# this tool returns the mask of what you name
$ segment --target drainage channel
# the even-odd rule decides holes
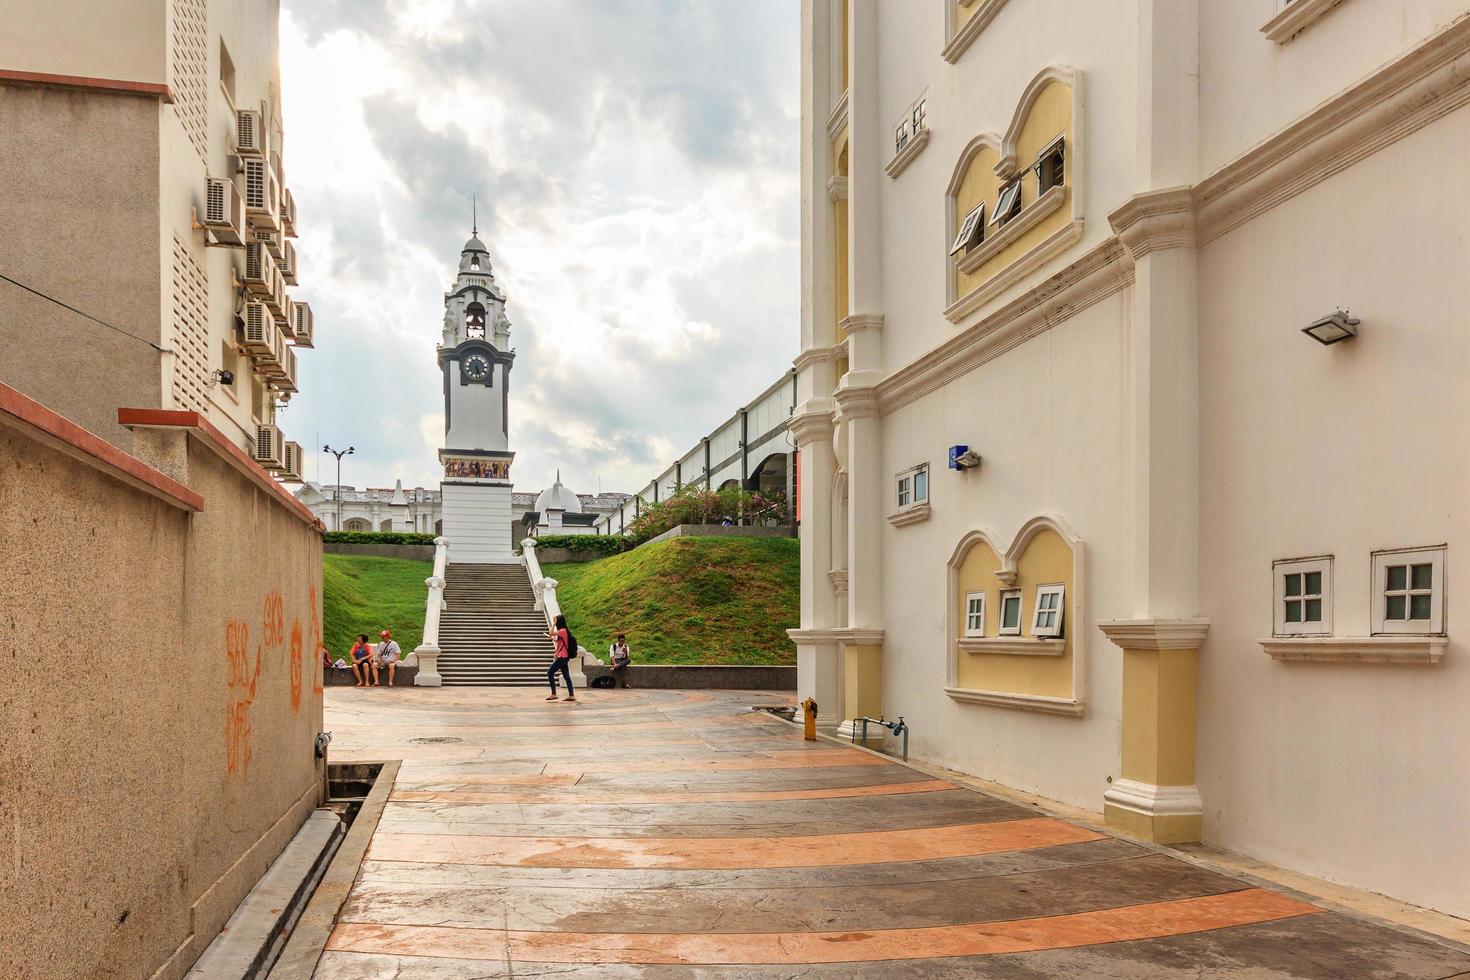
[[[316,809],[236,909],[221,932],[190,969],[187,978],[254,980],[269,977],[309,979],[352,883],[397,773],[398,762],[329,764],[327,768],[327,800]]]

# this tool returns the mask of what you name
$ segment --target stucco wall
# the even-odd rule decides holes
[[[0,909],[0,974],[9,977],[180,977],[316,804],[320,778],[312,742],[323,717],[315,646],[320,633],[321,544],[319,534],[199,441],[174,432],[172,475],[205,497],[205,510],[189,515],[9,428],[0,427],[0,609],[0,662],[8,669],[0,693],[0,841]]]
[[[126,447],[131,439],[115,420],[117,405],[155,407],[161,405],[160,355],[143,341],[160,343],[159,152],[159,105],[156,99],[0,84],[0,184],[25,193],[0,193],[0,227],[4,274],[143,339],[132,339],[5,282],[0,282],[0,382],[8,383],[110,441]]]

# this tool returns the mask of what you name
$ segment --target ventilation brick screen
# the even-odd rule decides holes
[[[173,0],[171,71],[176,111],[188,137],[202,160],[207,160],[207,81],[208,77],[207,32],[207,0]]]
[[[176,353],[172,384],[173,401],[176,408],[203,412],[207,405],[206,381],[209,372],[208,359],[207,281],[203,270],[182,241],[175,235],[173,242],[172,291],[173,315],[173,348]]]

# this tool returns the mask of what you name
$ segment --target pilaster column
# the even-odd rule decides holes
[[[882,538],[886,500],[882,470],[881,423],[878,412],[875,370],[859,368],[849,371],[837,389],[838,420],[845,430],[846,467],[848,478],[848,556],[846,628],[840,646],[843,665],[843,723],[840,733],[851,737],[854,719],[865,715],[876,717],[882,713],[882,637],[883,633]],[[869,734],[876,740],[883,733],[879,730]]]
[[[837,625],[837,608],[828,575],[832,535],[832,492],[836,461],[832,450],[833,418],[830,398],[810,398],[798,406],[788,425],[798,451],[800,499],[799,528],[801,577],[800,588],[800,628],[788,633],[797,646],[797,700],[813,697],[819,706],[819,726],[829,731],[841,720],[841,668],[834,631]]]
[[[1104,794],[1105,825],[1132,835],[1160,843],[1198,842],[1202,832],[1202,802],[1195,780],[1196,680],[1199,650],[1208,630],[1208,619],[1105,621],[1099,627],[1123,652],[1123,702],[1120,776]]]

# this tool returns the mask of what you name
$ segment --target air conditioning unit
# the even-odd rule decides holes
[[[313,348],[313,314],[308,302],[298,301],[292,303],[292,333],[297,347]]]
[[[283,258],[282,237],[280,231],[254,227],[251,230],[252,240],[263,243],[274,258],[279,262]]]
[[[293,242],[286,240],[282,247],[282,253],[279,257],[281,270],[287,284],[293,286],[298,285],[298,280],[296,251]]]
[[[234,182],[226,178],[216,177],[206,177],[204,217],[202,223],[218,242],[231,245],[244,244],[244,229],[245,219],[243,203]]]
[[[281,194],[280,222],[283,233],[289,237],[297,237],[296,225],[297,216],[294,198],[289,188],[285,188]]]
[[[287,298],[284,277],[277,267],[273,272],[273,283],[271,292],[263,296],[263,300],[279,321],[285,316]]]
[[[263,158],[265,154],[267,137],[261,114],[256,111],[245,109],[236,111],[235,152],[243,157],[258,157]]]
[[[283,306],[279,312],[273,312],[277,326],[288,341],[294,340],[293,315],[292,310],[293,302],[288,294],[285,298]]]
[[[256,436],[254,448],[254,461],[265,468],[277,470],[282,468],[284,461],[284,442],[282,432],[276,425],[260,424],[256,426]]]
[[[260,158],[247,158],[243,161],[244,187],[243,197],[249,223],[256,228],[279,230],[279,217],[278,184],[266,161]]]
[[[285,441],[283,447],[282,467],[278,478],[286,482],[302,482],[302,475],[303,451],[300,444],[292,441]]]
[[[273,353],[275,343],[274,336],[279,334],[273,316],[263,302],[251,299],[246,301],[242,331],[242,344],[253,357]]]
[[[274,259],[264,242],[257,240],[249,243],[246,248],[243,282],[249,292],[268,298],[274,292],[279,273]]]
[[[279,366],[270,384],[274,390],[295,393],[299,390],[297,384],[297,361],[294,347],[283,345],[279,362]]]

